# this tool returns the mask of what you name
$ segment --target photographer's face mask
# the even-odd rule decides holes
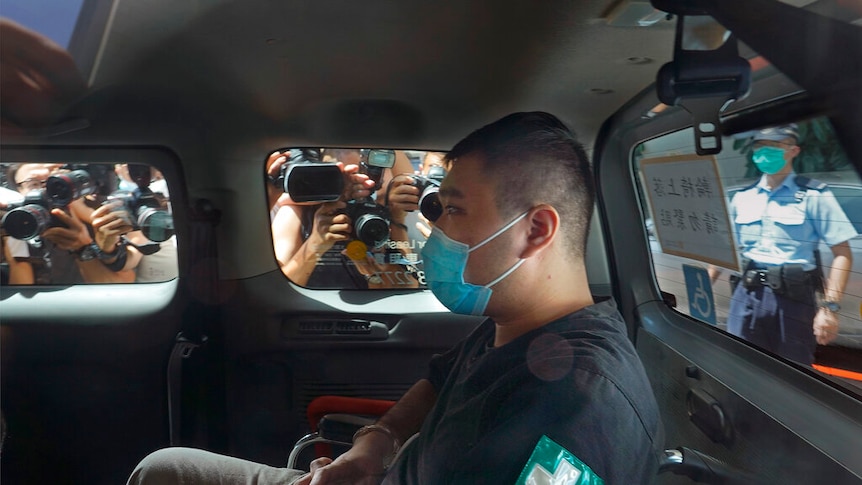
[[[472,247],[450,238],[438,228],[434,228],[429,238],[421,251],[427,285],[438,300],[454,313],[470,315],[483,315],[492,293],[491,287],[498,283],[515,271],[525,260],[521,259],[501,275],[486,285],[482,286],[465,282],[464,275],[469,253],[483,246],[508,230],[527,215],[528,210],[481,242]]]

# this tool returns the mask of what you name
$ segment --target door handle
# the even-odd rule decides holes
[[[730,445],[733,440],[733,428],[729,418],[724,411],[719,401],[705,391],[698,389],[689,389],[686,399],[686,404],[689,417],[692,423],[696,426],[714,442]]]

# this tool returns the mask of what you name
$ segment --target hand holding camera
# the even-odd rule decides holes
[[[46,239],[52,242],[60,249],[71,251],[76,251],[85,246],[89,245],[93,240],[90,236],[85,224],[76,216],[72,214],[68,214],[59,208],[53,208],[50,212],[51,217],[59,223],[45,230],[41,235]]]
[[[111,201],[103,205],[94,211],[91,216],[91,224],[94,230],[94,238],[100,249],[106,253],[112,253],[120,240],[120,236],[132,231],[134,228],[129,217],[124,209],[122,202],[118,201]]]
[[[352,226],[350,217],[343,212],[347,204],[342,201],[323,203],[315,212],[312,232],[309,239],[316,239],[311,242],[315,250],[321,253],[329,249],[336,242],[349,240],[351,235]]]

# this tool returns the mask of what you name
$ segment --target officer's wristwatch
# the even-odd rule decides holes
[[[98,245],[94,241],[77,250],[73,253],[78,261],[90,261],[99,257],[102,252]]]
[[[837,312],[841,309],[840,304],[834,301],[822,301],[819,306],[826,309],[831,312]]]

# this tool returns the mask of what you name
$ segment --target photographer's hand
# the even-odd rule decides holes
[[[316,251],[322,253],[330,249],[335,242],[349,240],[352,229],[352,222],[349,216],[340,211],[346,207],[346,203],[342,201],[321,204],[315,213],[312,233],[308,241]]]
[[[387,202],[393,221],[401,224],[405,223],[406,213],[418,210],[419,196],[420,196],[419,189],[413,185],[414,181],[410,174],[404,174],[396,175],[389,184],[389,188],[387,192]]]
[[[76,217],[65,213],[64,211],[58,208],[51,209],[51,215],[67,227],[53,227],[46,230],[42,233],[42,237],[50,241],[61,249],[72,251],[76,251],[93,242],[93,238],[90,235],[84,223]]]
[[[315,269],[321,255],[331,248],[335,242],[349,239],[352,226],[350,219],[347,215],[340,212],[347,204],[342,201],[321,204],[315,212],[313,225],[311,233],[307,239],[299,245],[295,252],[291,250],[291,246],[295,244],[294,237],[301,234],[301,215],[287,208],[279,212],[273,224],[274,237],[276,241],[276,251],[282,271],[290,280],[299,285],[306,285]]]
[[[91,216],[91,224],[94,230],[94,239],[104,253],[113,253],[121,235],[131,232],[133,228],[129,220],[125,217],[126,213],[119,202],[112,203],[103,205],[94,211]]]
[[[419,216],[419,221],[414,225],[417,229],[422,235],[426,239],[430,236],[433,225],[433,223],[427,219],[424,215],[420,213]]]
[[[359,165],[351,164],[341,167],[345,178],[345,186],[343,196],[343,200],[352,200],[361,199],[370,196],[376,183],[365,174],[359,173],[360,168]],[[339,161],[339,166],[343,165]]]
[[[289,205],[293,202],[288,193],[283,192],[282,188],[276,186],[271,183],[267,182],[266,186],[267,192],[267,196],[270,208],[279,207],[285,205]],[[279,151],[275,151],[269,155],[266,166],[267,166],[266,174],[268,179],[277,177],[283,165],[288,162],[288,157],[284,153]]]

